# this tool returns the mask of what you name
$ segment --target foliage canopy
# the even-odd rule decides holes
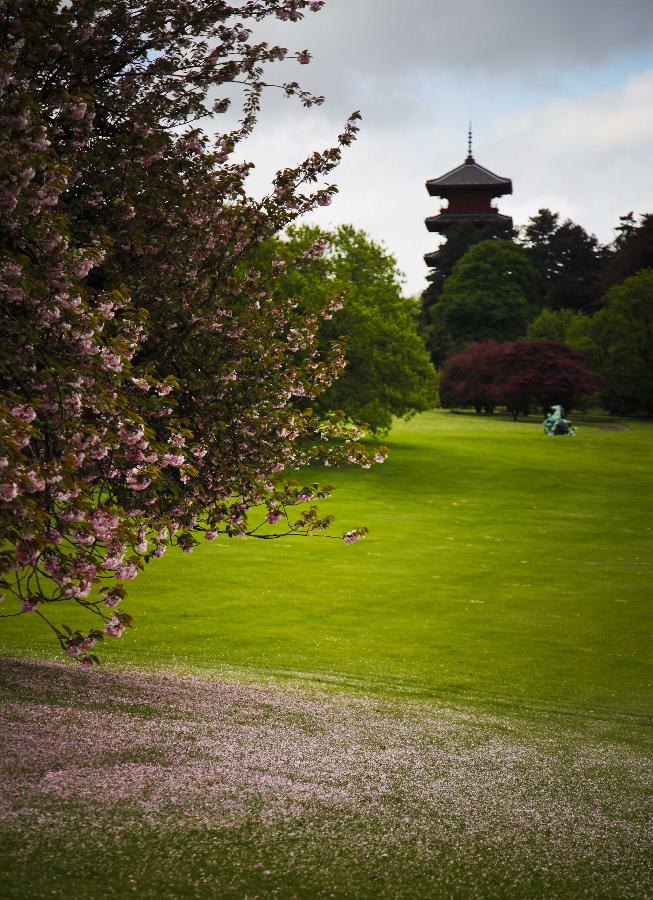
[[[531,340],[545,340],[567,343],[567,335],[572,324],[583,318],[588,318],[585,314],[575,312],[567,308],[555,309],[544,307],[528,326],[527,337]]]
[[[380,245],[372,241],[365,233],[350,226],[343,226],[329,232],[313,227],[290,227],[285,240],[275,240],[274,257],[287,259],[289,263],[320,242],[325,246],[324,253],[300,269],[289,264],[277,282],[276,294],[280,299],[297,301],[303,311],[313,313],[338,298],[338,309],[321,321],[318,332],[320,350],[326,355],[334,344],[344,346],[345,371],[315,400],[314,406],[322,415],[341,409],[350,420],[364,423],[377,433],[390,429],[393,416],[404,417],[435,406],[437,396],[436,374],[421,337],[417,333],[410,302],[402,296],[401,277],[393,257]]]
[[[653,269],[644,269],[608,291],[603,309],[591,317],[584,317],[570,326],[567,338],[570,344],[586,354],[593,362],[594,366],[604,377],[605,381],[602,393],[603,403],[614,414],[653,413]]]
[[[431,329],[449,335],[450,349],[458,350],[471,341],[515,339],[525,335],[529,321],[534,315],[539,297],[537,272],[529,261],[525,250],[508,240],[489,240],[474,244],[456,264],[446,281],[439,301],[430,309]]]
[[[524,243],[530,260],[539,274],[543,305],[555,309],[570,309],[576,311],[589,311],[597,307],[601,294],[600,281],[608,253],[599,243],[596,237],[587,233],[582,227],[568,219],[560,223],[559,214],[545,208],[531,218],[524,229]]]
[[[642,215],[638,224],[634,217],[632,213],[621,217],[617,238],[615,242],[615,252],[609,263],[603,278],[604,287],[610,287],[620,283],[644,269],[653,269],[653,214]]]

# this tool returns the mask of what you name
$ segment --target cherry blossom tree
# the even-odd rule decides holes
[[[356,133],[358,114],[349,119],[334,146],[278,173],[267,196],[258,201],[248,195],[245,182],[250,167],[234,155],[254,127],[270,64],[289,59],[304,65],[311,57],[252,39],[252,26],[270,17],[293,21],[322,6],[321,0],[188,0],[0,0],[0,290],[2,294],[0,497],[0,577],[9,615],[33,613],[49,624],[67,655],[87,665],[97,660],[92,649],[103,636],[120,637],[131,618],[122,608],[127,583],[172,543],[188,553],[204,538],[316,533],[332,522],[312,503],[328,495],[328,489],[288,482],[282,474],[316,462],[369,465],[384,455],[360,444],[361,431],[334,415],[325,420],[291,400],[317,397],[343,368],[341,347],[320,354],[315,335],[322,315],[330,315],[339,299],[326,297],[319,309],[301,313],[292,299],[275,299],[274,277],[247,264],[251,248],[314,207],[328,203],[336,188],[325,180]],[[52,611],[59,603],[76,604],[89,612],[94,627],[74,631],[53,621]],[[239,124],[216,131],[215,119],[228,110],[236,85],[243,95]],[[291,80],[276,87],[307,106],[322,102]],[[323,252],[319,241],[291,262],[299,268]],[[365,529],[351,529],[343,537],[347,544],[363,536]]]

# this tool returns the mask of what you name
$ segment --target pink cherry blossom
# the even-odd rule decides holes
[[[182,465],[185,461],[185,457],[181,454],[166,453],[163,458],[162,462],[162,466],[178,466]]]
[[[118,617],[114,616],[104,628],[104,633],[110,637],[119,638],[124,633],[125,627],[124,625]]]
[[[84,117],[86,115],[87,105],[84,101],[78,100],[71,106],[70,111],[72,118],[76,121],[81,121]]]
[[[11,414],[27,423],[32,422],[36,417],[36,413],[31,406],[25,404],[16,406],[11,409]]]
[[[123,364],[121,357],[116,353],[108,350],[104,350],[101,356],[101,364],[104,369],[111,372],[122,372]]]
[[[18,494],[18,487],[16,483],[12,482],[2,482],[0,485],[0,501],[8,502],[14,499]]]
[[[121,594],[116,591],[110,591],[105,594],[104,601],[104,605],[109,608],[115,608],[120,602],[122,598]]]
[[[151,485],[151,478],[149,478],[141,468],[138,467],[133,469],[128,473],[126,481],[128,486],[133,490],[140,491],[146,490]]]

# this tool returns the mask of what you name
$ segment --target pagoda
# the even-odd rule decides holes
[[[501,214],[491,203],[492,199],[512,192],[512,180],[497,175],[477,163],[472,154],[472,133],[470,124],[468,135],[468,154],[463,164],[438,177],[427,181],[426,186],[430,196],[439,197],[448,200],[448,206],[442,208],[439,213],[424,220],[428,231],[445,235],[452,226],[468,224],[478,227],[501,224],[508,228],[512,226],[512,217]],[[438,250],[423,255],[428,266],[437,266]]]

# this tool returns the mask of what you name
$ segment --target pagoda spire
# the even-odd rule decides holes
[[[472,152],[472,124],[471,119],[469,123],[468,134],[468,154],[465,163],[467,164],[475,162]]]

